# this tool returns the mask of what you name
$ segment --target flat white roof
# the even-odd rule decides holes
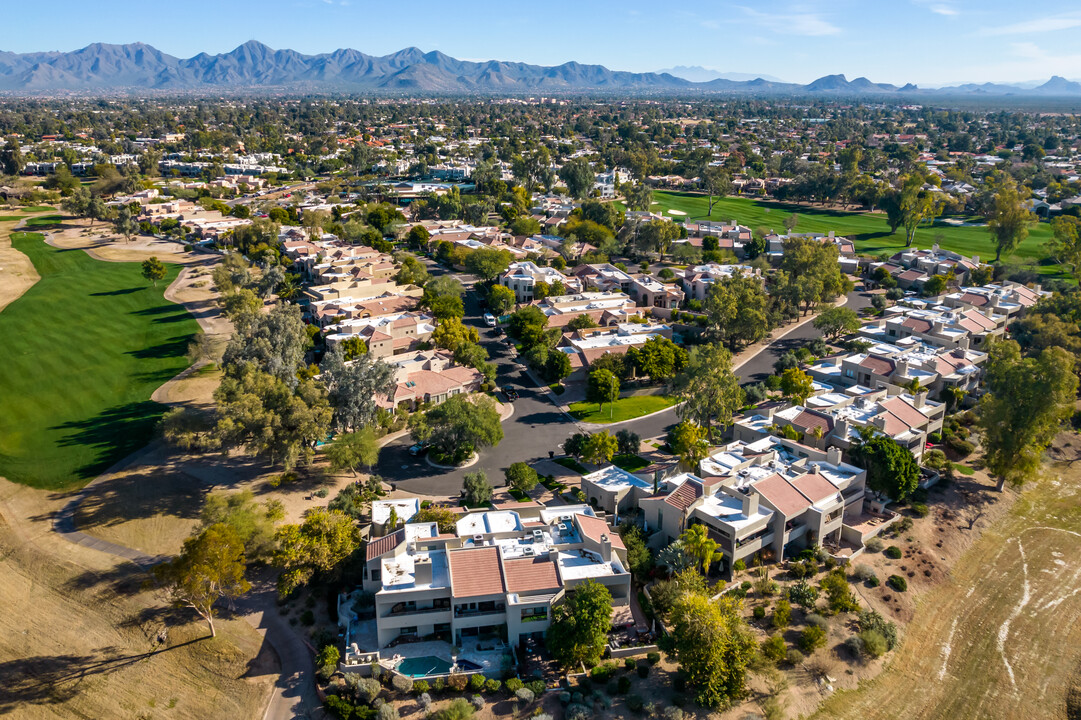
[[[558,564],[561,576],[565,581],[570,580],[609,576],[626,573],[617,557],[614,553],[611,562],[604,562],[599,554],[583,549],[577,549],[568,551],[559,552],[556,559]]]
[[[512,511],[486,511],[468,514],[456,523],[456,530],[459,537],[466,537],[481,534],[512,532],[522,530],[522,525],[519,515]]]
[[[709,516],[714,518],[737,531],[752,524],[768,518],[772,515],[772,511],[762,506],[754,513],[749,516],[743,514],[742,502],[738,499],[723,493],[719,493],[716,495],[704,497],[703,502],[695,509]]]
[[[632,487],[651,488],[652,484],[614,465],[610,465],[583,476],[583,481],[588,481],[607,490],[616,491]]]
[[[440,549],[404,555],[384,559],[382,563],[382,579],[383,591],[417,590],[447,588],[450,586],[449,569],[445,550]],[[432,567],[432,582],[416,583],[415,576],[415,562],[425,559],[430,560]]]
[[[540,512],[541,521],[549,525],[555,522],[564,522],[563,517],[572,518],[576,514],[581,514],[596,517],[592,507],[586,504],[554,506],[542,508]]]
[[[372,517],[373,523],[383,525],[389,520],[391,508],[395,510],[399,521],[406,522],[420,511],[420,502],[418,498],[400,498],[402,499],[376,500],[372,502]]]

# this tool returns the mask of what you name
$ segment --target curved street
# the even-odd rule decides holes
[[[520,394],[513,415],[503,423],[504,439],[497,447],[483,450],[477,463],[468,468],[446,471],[431,467],[423,457],[412,457],[407,450],[412,443],[407,435],[383,447],[378,466],[379,475],[399,489],[415,494],[445,496],[457,494],[467,473],[483,470],[492,486],[504,485],[504,470],[517,461],[531,462],[548,458],[550,452],[561,454],[560,446],[572,433],[582,431],[577,423],[558,408],[546,386],[538,386],[515,358],[515,354],[492,329],[485,326],[475,293],[464,295],[466,314],[462,321],[478,328],[481,342],[498,368],[497,386],[513,385]],[[772,373],[773,364],[785,352],[821,335],[809,321],[777,337],[737,369],[737,374],[743,382],[759,382]],[[644,438],[663,434],[678,421],[675,408],[648,416],[612,425],[613,429],[629,428]],[[870,305],[871,294],[861,289],[850,292],[845,306],[858,311]],[[428,260],[429,271],[435,276],[447,272]],[[467,276],[455,274],[468,288],[473,280]]]

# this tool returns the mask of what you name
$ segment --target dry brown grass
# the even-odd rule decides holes
[[[9,235],[18,221],[2,221],[0,225],[0,311],[24,293],[38,281],[40,277],[27,256],[12,247]],[[6,212],[0,208],[0,217]]]
[[[51,513],[64,498],[1,481],[0,488],[0,649],[0,715],[21,718],[260,717],[276,673],[276,661],[258,633],[243,619],[222,619],[217,638],[207,640],[206,626],[164,606],[156,594],[141,588],[146,575],[130,563],[116,563],[107,555],[68,544],[50,532]],[[157,633],[167,626],[169,638],[164,646],[156,646]]]

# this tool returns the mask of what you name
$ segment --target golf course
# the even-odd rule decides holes
[[[906,247],[903,227],[891,235],[885,213],[851,212],[793,203],[781,203],[743,197],[727,197],[715,201],[712,216],[708,214],[709,204],[707,196],[692,193],[656,191],[651,211],[662,213],[677,221],[735,221],[754,230],[764,228],[785,233],[784,220],[792,214],[798,215],[798,222],[793,232],[830,232],[854,239],[857,253],[867,255],[896,252]],[[939,219],[920,227],[916,234],[915,246],[928,249],[937,241],[943,249],[978,257],[985,263],[994,259],[995,249],[987,227],[973,224],[957,225]],[[1035,262],[1038,272],[1051,276],[1066,275],[1060,266],[1046,259],[1043,247],[1052,236],[1050,225],[1046,222],[1032,223],[1029,234],[1012,257],[1003,260],[1020,263]],[[966,219],[969,224],[980,220]]]
[[[150,400],[153,390],[188,366],[186,352],[189,341],[199,328],[194,318],[181,306],[165,300],[162,293],[179,272],[179,266],[169,264],[166,277],[155,286],[142,277],[140,263],[99,262],[82,250],[64,250],[47,245],[40,233],[16,232],[11,235],[12,247],[28,256],[41,279],[0,312],[0,337],[7,339],[4,362],[0,364],[0,397],[4,398],[5,413],[0,414],[0,476],[39,488],[61,490],[79,486],[149,441],[165,407]]]

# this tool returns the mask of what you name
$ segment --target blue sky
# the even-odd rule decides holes
[[[474,60],[498,59],[551,65],[573,60],[624,70],[648,71],[680,65],[699,65],[727,72],[770,74],[788,81],[807,82],[825,74],[844,73],[851,79],[863,75],[875,81],[933,86],[962,81],[1035,81],[1056,74],[1081,81],[1081,2],[1020,3],[1015,0],[753,0],[685,0],[676,3],[602,0],[530,2],[480,0],[387,2],[367,0],[96,0],[52,0],[48,3],[5,3],[0,38],[0,51],[73,50],[96,41],[118,43],[143,41],[175,56],[223,52],[253,38],[274,47],[314,54],[348,46],[377,56],[410,46]]]

